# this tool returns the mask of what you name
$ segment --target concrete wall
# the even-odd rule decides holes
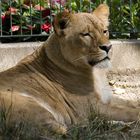
[[[133,40],[129,41],[111,41],[113,45],[112,54],[112,60],[111,58],[113,69],[118,69],[131,68],[129,69],[136,68],[140,68],[140,40]],[[28,42],[24,43],[14,43],[4,44],[0,44],[0,71],[5,70],[17,64],[18,60],[19,61],[27,55],[32,53],[36,48],[42,44],[41,42]]]
[[[112,60],[112,68],[115,69],[125,69],[123,68],[132,69],[140,69],[140,40],[131,40],[129,41],[112,41],[113,46],[112,53],[111,62]]]
[[[23,58],[29,54],[31,54],[36,48],[42,44],[41,42],[28,42],[24,43],[12,43],[4,44],[6,43],[0,44],[0,71],[5,70],[17,64],[17,62],[18,62]]]

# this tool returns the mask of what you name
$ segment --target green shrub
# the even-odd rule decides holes
[[[60,0],[54,0],[50,3],[47,2],[47,0],[30,0],[17,0],[9,0],[5,1],[1,1],[1,18],[2,30],[1,28],[2,35],[27,35],[49,35],[52,29],[52,23],[53,17],[58,11],[62,11],[65,8],[72,10],[70,11],[79,12],[91,12],[91,9],[95,9],[100,3],[107,3],[110,7],[110,37],[113,38],[136,38],[140,37],[140,0],[133,0],[131,4],[130,1],[112,0],[114,1],[106,0],[96,0],[96,2],[87,0],[66,0]]]

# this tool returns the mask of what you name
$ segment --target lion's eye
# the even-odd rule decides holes
[[[86,36],[90,36],[90,34],[89,33],[85,33],[82,35]]]
[[[90,33],[81,33],[82,36],[91,36]]]
[[[104,30],[103,32],[105,35],[108,31],[109,30]]]

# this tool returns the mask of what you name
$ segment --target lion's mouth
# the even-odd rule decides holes
[[[108,56],[98,61],[96,61],[92,60],[88,61],[89,65],[94,66],[97,64],[107,60],[111,60],[110,59]]]

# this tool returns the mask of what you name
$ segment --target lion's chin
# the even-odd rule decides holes
[[[93,66],[91,67],[102,68],[110,68],[111,67],[110,58],[109,57],[105,57],[105,58],[99,61],[95,62],[93,60],[93,62],[91,61],[90,60],[89,65]]]
[[[95,65],[94,66],[94,67],[101,68],[110,68],[111,67],[111,63],[110,60],[106,60],[108,59],[105,60],[100,62]]]

